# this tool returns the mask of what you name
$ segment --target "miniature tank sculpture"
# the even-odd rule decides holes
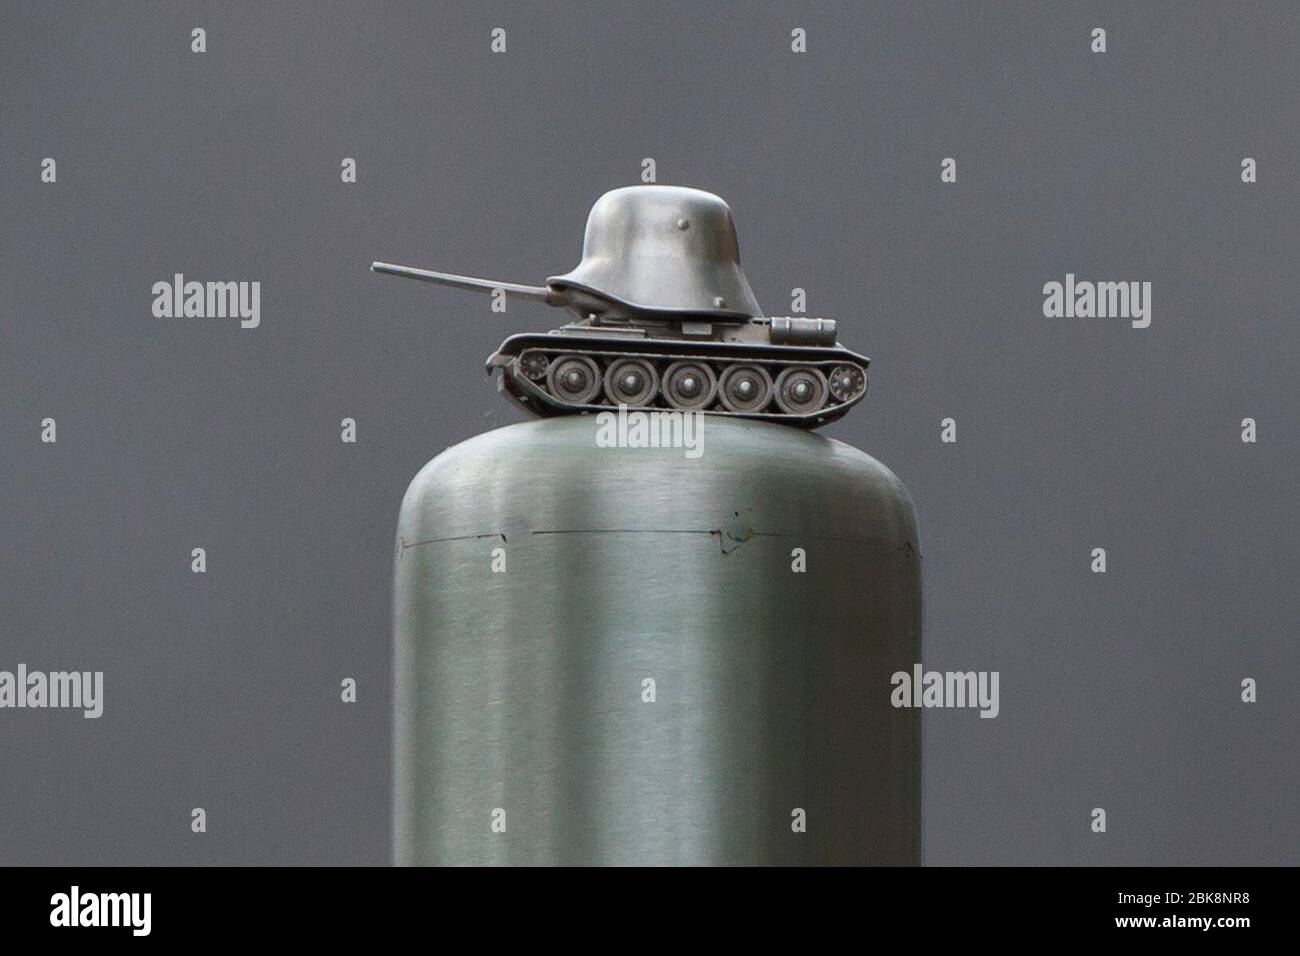
[[[570,272],[548,278],[545,286],[522,285],[373,262],[375,272],[537,301],[571,310],[578,319],[548,333],[510,335],[488,359],[487,371],[501,370],[500,389],[522,409],[542,417],[631,407],[692,411],[772,421],[812,428],[838,418],[865,395],[868,359],[837,344],[835,320],[803,317],[764,317],[740,265],[735,227],[729,206],[719,197],[697,189],[652,185],[624,187],[607,192],[593,205],[586,228],[582,261]]]

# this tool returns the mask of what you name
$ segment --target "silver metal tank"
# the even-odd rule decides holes
[[[730,208],[719,196],[697,189],[664,185],[637,185],[610,190],[598,199],[589,213],[580,265],[537,286],[479,278],[375,261],[370,268],[376,273],[537,302],[572,312],[576,319],[552,331],[511,334],[487,360],[488,373],[499,372],[501,393],[525,412],[539,416],[578,415],[626,407],[697,411],[783,423],[813,429],[842,417],[866,396],[869,358],[839,344],[837,321],[826,317],[764,317],[740,264],[737,234]]]
[[[489,432],[446,450],[418,472],[401,505],[395,571],[395,860],[400,864],[908,864],[920,862],[920,711],[890,706],[890,675],[921,661],[921,580],[914,512],[902,483],[878,461],[848,445],[789,425],[707,415],[699,458],[680,448],[599,447],[597,415],[542,418]],[[795,572],[801,548],[807,569]]]

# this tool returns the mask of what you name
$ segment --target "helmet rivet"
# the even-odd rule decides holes
[[[726,301],[723,297],[719,296],[714,298],[713,302],[715,307],[720,308],[724,307],[726,305]]]
[[[679,218],[676,223],[677,229],[684,231],[688,229],[690,225],[689,220],[685,218]]]

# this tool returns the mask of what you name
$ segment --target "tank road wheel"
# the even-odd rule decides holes
[[[865,389],[865,376],[860,367],[849,365],[842,365],[834,368],[829,379],[829,387],[834,398],[841,402],[849,401],[859,396]]]
[[[827,382],[821,371],[813,367],[795,366],[787,368],[778,376],[775,386],[777,403],[781,410],[789,414],[806,415],[820,409],[825,401],[827,393]]]
[[[604,376],[604,384],[605,392],[610,402],[615,405],[642,406],[650,404],[659,387],[658,376],[652,364],[644,359],[628,358],[615,361],[607,369]]]
[[[719,385],[719,397],[724,407],[729,411],[742,413],[760,411],[767,406],[772,396],[773,386],[772,380],[767,370],[761,366],[749,364],[731,365],[723,371]]]
[[[712,401],[717,391],[717,379],[715,373],[706,363],[692,360],[680,360],[672,363],[663,374],[662,393],[668,405],[674,409],[687,410],[704,410]]]
[[[589,403],[597,394],[601,385],[601,377],[596,363],[586,356],[572,355],[564,355],[551,362],[546,372],[547,385],[552,395],[560,401],[568,404],[581,405]]]
[[[522,354],[518,360],[518,370],[526,378],[535,382],[545,377],[550,362],[547,356],[539,350],[531,349]]]

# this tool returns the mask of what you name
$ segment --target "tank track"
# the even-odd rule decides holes
[[[626,336],[548,333],[511,335],[487,361],[487,372],[502,371],[499,387],[519,408],[543,417],[617,410],[621,403],[631,409],[690,411],[783,423],[812,429],[841,417],[866,394],[869,359],[839,346],[820,347],[654,339]]]

